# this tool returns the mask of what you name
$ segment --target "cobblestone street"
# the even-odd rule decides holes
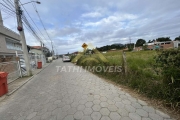
[[[61,59],[52,62],[48,67],[38,74],[31,80],[16,92],[2,102],[0,104],[0,120],[171,120],[170,116],[150,106],[145,102],[139,99],[135,99],[134,97],[117,87],[112,84],[108,83],[95,75],[89,72],[83,72],[70,71],[64,72],[66,71],[57,72],[57,66],[76,66],[71,63],[65,62],[64,64]]]

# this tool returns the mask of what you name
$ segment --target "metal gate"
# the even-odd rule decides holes
[[[0,71],[7,72],[8,74],[8,83],[9,83],[19,78],[20,76],[20,71],[19,66],[17,61],[11,61],[9,62],[1,62],[0,65]]]

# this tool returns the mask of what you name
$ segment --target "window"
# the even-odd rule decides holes
[[[19,50],[22,51],[22,46],[20,42],[16,40],[8,38],[6,38],[6,43],[7,49],[15,50]]]

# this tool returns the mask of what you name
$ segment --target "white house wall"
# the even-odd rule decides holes
[[[6,37],[7,38],[5,35],[1,34],[0,35],[0,55],[6,55],[11,54],[15,54],[15,50],[16,51],[20,54],[24,53],[22,51],[21,49],[20,51],[20,47],[18,51],[18,47],[16,48],[15,46],[14,49],[12,45],[11,48],[9,48],[10,46],[9,47],[6,41]]]

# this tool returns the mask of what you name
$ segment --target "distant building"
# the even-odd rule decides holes
[[[71,53],[72,56],[74,56],[78,55],[78,51]]]
[[[110,49],[111,51],[115,51],[117,49]]]
[[[135,46],[134,51],[139,51],[143,50],[142,46],[138,47],[136,47]]]
[[[144,44],[144,46],[147,45],[147,49],[151,50],[160,49],[166,49],[175,48],[179,48],[180,46],[180,41],[167,41],[163,42],[158,42],[148,43]]]
[[[43,48],[40,46],[30,46],[30,49],[29,53],[36,55],[45,55],[49,52],[50,52],[48,48],[44,47]]]

